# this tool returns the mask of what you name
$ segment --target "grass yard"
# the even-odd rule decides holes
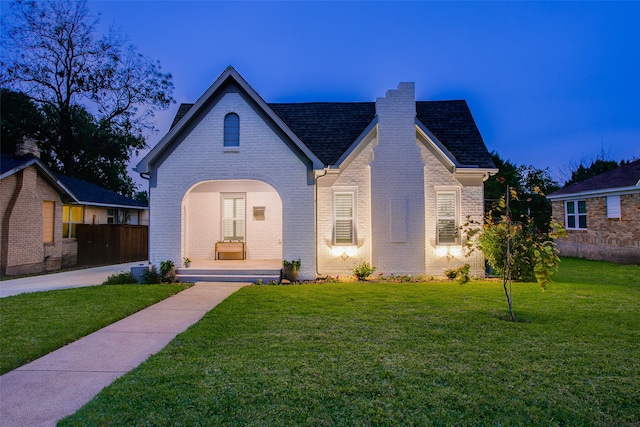
[[[514,284],[514,309],[519,323],[508,323],[506,304],[500,282],[473,282],[463,285],[451,282],[375,284],[349,283],[284,286],[255,286],[241,289],[138,368],[118,380],[72,416],[60,422],[63,426],[108,425],[229,425],[396,426],[401,425],[544,426],[639,426],[640,418],[640,266],[623,266],[565,258],[555,282],[545,294],[533,283]]]
[[[0,374],[3,374],[138,311],[185,289],[188,285],[104,285],[88,287],[22,294],[0,299]]]

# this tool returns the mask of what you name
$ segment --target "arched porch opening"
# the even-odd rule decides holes
[[[198,266],[217,263],[222,263],[238,265],[242,263],[256,264],[262,262],[267,262],[274,265],[281,265],[283,230],[282,200],[277,191],[270,185],[261,180],[211,180],[197,183],[186,192],[182,200],[181,231],[181,248],[182,258],[188,258]],[[236,242],[244,244],[244,253],[216,252],[217,242]]]

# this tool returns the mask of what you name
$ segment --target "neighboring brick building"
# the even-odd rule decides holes
[[[195,104],[181,104],[170,131],[135,168],[150,180],[150,259],[155,264],[168,259],[178,263],[183,256],[196,260],[215,259],[215,242],[228,240],[245,242],[247,259],[302,259],[301,278],[312,279],[319,275],[345,274],[362,261],[370,262],[383,274],[413,274],[442,275],[444,270],[470,262],[473,275],[484,275],[484,260],[479,252],[466,259],[462,253],[458,228],[469,215],[480,223],[483,219],[483,181],[496,170],[465,101],[415,102],[414,83],[403,83],[374,102],[333,103],[329,102],[284,104],[266,103],[236,71],[229,66]]]
[[[640,159],[584,181],[570,185],[547,196],[552,204],[553,218],[567,228],[567,237],[557,241],[561,255],[572,256],[623,263],[640,264]]]
[[[1,225],[0,258],[0,273],[4,275],[17,275],[54,270],[77,264],[77,242],[75,238],[75,224],[102,224],[127,222],[131,224],[148,225],[148,208],[142,203],[86,182],[52,173],[39,159],[37,149],[32,142],[19,147],[20,151],[14,155],[2,154],[0,162],[0,213]]]

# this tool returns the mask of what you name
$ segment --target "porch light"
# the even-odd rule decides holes
[[[356,255],[358,251],[358,250],[356,246],[333,246],[331,249],[332,254],[337,257],[342,257],[343,260],[346,260],[346,258],[352,257]]]
[[[435,251],[437,256],[444,257],[456,257],[460,256],[462,252],[462,248],[459,246],[437,246]]]

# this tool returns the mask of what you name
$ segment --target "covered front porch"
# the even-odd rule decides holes
[[[262,181],[235,179],[203,181],[190,188],[183,197],[182,205],[181,258],[193,259],[191,268],[216,266],[215,261],[230,261],[230,264],[219,264],[224,268],[247,268],[248,264],[239,264],[238,261],[253,261],[261,266],[268,261],[272,261],[280,267],[282,259],[283,222],[282,217],[282,201],[278,192],[270,185]]]

